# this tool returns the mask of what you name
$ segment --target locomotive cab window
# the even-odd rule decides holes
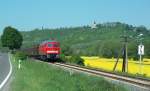
[[[53,47],[58,47],[58,44],[53,44]]]
[[[53,45],[52,44],[48,44],[48,47],[52,47]]]

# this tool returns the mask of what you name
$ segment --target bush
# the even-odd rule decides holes
[[[83,60],[80,56],[74,55],[76,56],[70,56],[72,57],[68,60],[72,63],[73,63],[84,66],[84,58]]]
[[[61,54],[59,59],[58,62],[66,62],[67,59],[64,54]]]
[[[139,55],[133,55],[133,60],[137,60],[135,61],[139,60]]]
[[[27,58],[27,56],[24,52],[18,51],[15,53],[15,58],[18,60],[26,60]]]

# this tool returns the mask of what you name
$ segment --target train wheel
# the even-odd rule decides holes
[[[47,61],[47,60],[46,56],[42,55],[40,56],[41,60],[46,61]]]

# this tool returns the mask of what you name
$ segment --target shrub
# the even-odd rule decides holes
[[[19,59],[22,60],[26,60],[27,58],[27,56],[24,52],[18,51],[15,53],[15,57],[18,61]]]
[[[59,60],[57,61],[62,62],[66,62],[67,59],[64,54],[61,54]]]
[[[84,58],[83,60],[80,56],[74,55],[76,56],[70,56],[72,57],[68,60],[72,63],[73,63],[84,66]]]
[[[133,60],[137,60],[135,61],[139,60],[139,56],[137,55],[133,55]]]

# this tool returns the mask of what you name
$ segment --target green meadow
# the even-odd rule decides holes
[[[17,68],[18,64],[18,61],[13,61],[12,59],[13,69],[12,79],[11,86],[11,91],[127,91],[121,86],[119,86],[115,84],[110,83],[102,78],[100,77],[93,76],[77,72],[71,72],[67,70],[62,69],[46,63],[38,62],[31,60],[26,60],[21,62],[21,69],[19,69]]]

